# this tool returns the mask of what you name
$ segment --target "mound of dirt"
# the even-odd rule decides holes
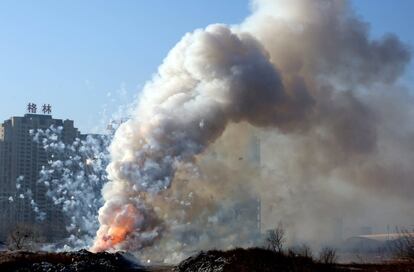
[[[298,256],[290,253],[279,253],[260,248],[251,248],[249,249],[237,249],[226,251],[213,250],[199,253],[183,261],[173,269],[177,272],[271,272],[357,272],[414,272],[414,263],[397,261],[377,264],[326,264],[318,262],[309,257]]]
[[[14,251],[0,253],[0,271],[35,272],[92,272],[97,271],[101,272],[124,271],[133,271],[137,272],[146,270],[129,256],[124,253],[92,253],[86,250],[81,250],[74,252],[64,252],[60,253],[38,252]]]
[[[322,264],[314,262],[311,258],[305,257],[287,255],[260,248],[252,248],[248,249],[236,249],[228,251],[220,251],[214,250],[200,253],[181,262],[174,270],[178,272],[191,272],[195,271],[202,272],[252,272],[256,271],[267,272],[288,272],[295,271],[312,272],[335,271],[348,271],[341,268],[331,265]]]

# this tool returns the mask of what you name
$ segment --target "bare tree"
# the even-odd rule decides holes
[[[268,249],[281,253],[283,250],[284,245],[285,241],[285,231],[281,223],[274,229],[270,230],[267,232],[267,236],[265,242]]]
[[[41,236],[39,231],[35,227],[27,225],[19,224],[14,229],[9,232],[8,237],[7,245],[10,250],[31,250],[36,249],[38,245],[41,241]]]
[[[336,263],[338,258],[337,254],[336,249],[329,247],[323,247],[319,254],[319,262],[324,263],[322,264],[327,264],[331,265]]]
[[[399,235],[397,239],[391,242],[392,251],[394,254],[396,258],[407,261],[414,262],[414,233],[409,231],[406,229],[396,229],[399,234]]]

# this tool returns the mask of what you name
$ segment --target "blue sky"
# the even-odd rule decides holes
[[[24,114],[27,102],[53,104],[54,117],[74,119],[77,126],[84,132],[95,131],[103,118],[103,111],[110,112],[116,109],[119,104],[127,103],[157,68],[168,51],[180,38],[185,32],[217,22],[231,24],[240,23],[249,13],[249,4],[247,0],[162,0],[140,1],[136,0],[108,1],[92,0],[30,1],[0,0],[0,120],[5,120],[11,116]],[[414,10],[414,0],[354,0],[353,4],[358,14],[371,24],[373,36],[377,37],[387,32],[397,33],[403,41],[414,44],[414,32],[410,26],[412,21],[410,13]],[[414,70],[412,65],[404,80],[410,84],[414,83]]]

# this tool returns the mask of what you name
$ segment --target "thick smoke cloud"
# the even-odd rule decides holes
[[[100,226],[93,250],[155,248],[159,245],[175,239],[181,241],[180,234],[190,230],[188,223],[199,232],[207,222],[216,222],[219,214],[232,204],[223,199],[240,200],[261,197],[266,224],[271,225],[278,221],[285,221],[292,231],[292,239],[310,237],[312,230],[328,228],[332,220],[316,217],[319,212],[340,217],[355,218],[349,208],[352,203],[366,210],[376,202],[358,189],[398,198],[398,205],[409,206],[404,198],[412,192],[412,151],[413,126],[409,125],[411,96],[396,83],[410,60],[409,50],[396,36],[387,35],[377,41],[369,37],[369,25],[357,17],[347,1],[263,0],[252,2],[253,14],[238,26],[212,25],[187,34],[170,52],[152,79],[144,88],[132,118],[119,127],[110,148],[111,162],[107,169],[110,181],[103,190],[104,204],[99,213]],[[235,161],[228,159],[221,162],[221,170],[213,161],[221,161],[213,153],[236,155],[238,151],[248,148],[246,142],[236,140],[240,135],[253,133],[261,139],[263,155],[261,171],[242,157]],[[200,248],[202,239],[182,243]],[[172,253],[178,246],[165,246]],[[222,231],[223,242],[229,233]]]
[[[278,122],[278,106],[289,100],[286,96],[277,69],[269,62],[269,55],[253,37],[246,33],[238,33],[222,25],[213,25],[204,30],[199,30],[185,36],[168,55],[155,78],[145,86],[135,117],[120,127],[116,133],[111,148],[112,162],[108,168],[109,178],[114,181],[104,189],[104,198],[108,200],[101,212],[100,220],[103,227],[103,240],[111,246],[113,241],[118,242],[118,234],[120,226],[127,226],[121,231],[120,240],[138,228],[142,230],[141,222],[146,225],[148,221],[152,221],[152,215],[147,214],[148,209],[140,206],[138,209],[132,208],[143,204],[135,199],[135,194],[139,192],[159,193],[169,187],[174,177],[178,163],[190,161],[219,137],[229,122],[247,121],[259,125],[271,125]],[[151,229],[155,235],[159,231]],[[119,214],[115,219],[112,214]]]

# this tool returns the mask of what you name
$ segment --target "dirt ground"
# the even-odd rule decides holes
[[[95,254],[84,250],[73,252],[52,253],[44,252],[6,251],[0,253],[0,271],[33,272],[74,272],[115,271],[142,272],[146,271],[151,272],[191,272],[195,271],[204,272],[244,272],[265,271],[288,272],[292,271],[299,272],[330,272],[363,271],[372,272],[414,272],[414,264],[400,262],[398,263],[374,264],[321,264],[307,257],[293,256],[277,253],[268,250],[257,248],[251,249],[236,249],[228,251],[221,251],[213,250],[199,253],[183,261],[175,267],[171,266],[157,266],[147,267],[141,265],[127,254],[122,252],[114,253],[99,253]]]

